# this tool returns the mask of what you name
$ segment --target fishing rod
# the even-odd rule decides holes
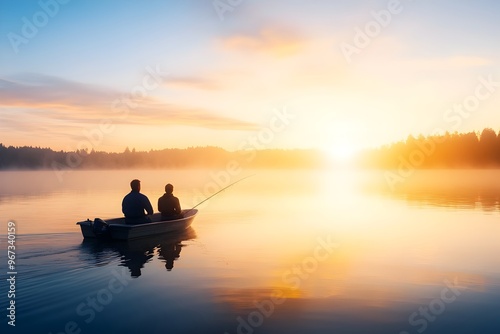
[[[256,174],[252,174],[234,182],[223,188],[210,196],[197,204],[190,209],[185,212],[184,214],[186,214],[194,209],[203,203],[207,201],[218,194],[232,186],[242,181],[255,175]]]

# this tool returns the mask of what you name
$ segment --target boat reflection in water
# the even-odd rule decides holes
[[[174,261],[179,258],[183,246],[182,242],[196,238],[196,233],[192,227],[177,233],[162,234],[158,235],[125,241],[101,240],[97,239],[84,239],[81,245],[82,251],[91,256],[90,260],[97,266],[101,266],[106,265],[118,257],[120,260],[120,266],[124,266],[128,268],[132,277],[136,278],[142,275],[141,269],[157,255],[158,259],[165,263],[165,267],[167,271],[171,271],[174,266]]]

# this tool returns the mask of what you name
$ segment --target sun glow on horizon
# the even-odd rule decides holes
[[[322,148],[331,164],[339,166],[344,166],[351,165],[355,157],[362,147],[363,147],[364,135],[363,127],[354,120],[335,120],[329,131],[323,135],[323,143]]]
[[[329,147],[325,149],[325,151],[329,159],[332,163],[345,165],[350,164],[353,160],[358,150],[355,146],[349,143],[343,142],[338,142],[333,144]]]

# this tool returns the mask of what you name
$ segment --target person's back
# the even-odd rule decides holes
[[[138,224],[148,222],[149,220],[145,213],[149,215],[153,214],[153,209],[148,197],[140,193],[140,180],[133,180],[130,184],[132,191],[124,197],[122,203],[122,211],[125,216],[125,220],[127,224]]]
[[[165,194],[158,199],[158,210],[161,214],[163,219],[173,219],[182,218],[182,213],[180,205],[179,199],[173,195],[173,187],[170,183],[165,186]]]

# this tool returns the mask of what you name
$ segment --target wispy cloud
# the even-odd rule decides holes
[[[132,111],[127,118],[122,120],[122,124],[149,125],[159,126],[162,125],[179,125],[201,127],[222,130],[235,130],[252,131],[258,128],[256,124],[228,117],[220,116],[205,109],[193,107],[173,105],[167,105],[168,104],[149,104],[138,108]]]
[[[215,81],[208,79],[199,77],[191,76],[171,76],[164,78],[165,82],[164,85],[168,87],[174,87],[184,89],[193,89],[206,90],[213,91],[221,89],[221,85]]]
[[[261,53],[280,58],[291,56],[301,52],[305,46],[307,42],[305,38],[296,32],[289,29],[277,28],[264,28],[257,32],[252,34],[236,34],[223,38],[219,41],[223,48],[228,50],[244,52]]]
[[[81,108],[86,107],[90,108],[101,107],[113,100],[120,92],[92,85],[84,84],[47,75],[35,74],[24,74],[19,75],[14,78],[0,78],[0,98],[3,106],[34,108],[57,107],[77,107]]]
[[[127,97],[127,93],[119,92],[106,88],[83,84],[48,76],[31,74],[12,79],[0,79],[0,93],[1,107],[5,110],[20,110],[27,116],[23,118],[26,123],[31,123],[34,117],[46,124],[56,124],[63,121],[68,125],[98,123],[103,119],[109,118],[114,120],[114,124],[132,124],[149,126],[168,125],[180,125],[225,130],[254,130],[257,125],[241,120],[219,115],[215,112],[207,109],[185,105],[181,105],[165,102],[151,95],[137,102],[137,108],[130,109],[128,113],[118,116],[111,108],[113,101]],[[172,81],[179,83],[197,82],[195,78],[177,78]],[[5,122],[18,117],[17,113],[6,113],[3,117]],[[209,85],[198,81],[198,85]]]

